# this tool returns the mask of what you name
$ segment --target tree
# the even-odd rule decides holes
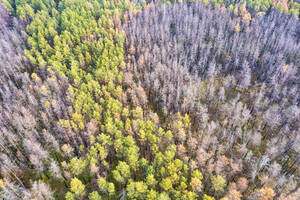
[[[107,191],[106,187],[107,189],[107,182],[105,178],[101,177],[97,180],[98,186],[99,187],[101,191]]]
[[[75,194],[71,192],[67,192],[65,196],[66,200],[75,200]]]
[[[226,196],[221,199],[222,200],[241,200],[242,196],[240,192],[234,189],[233,190],[229,190]]]
[[[200,179],[198,178],[192,178],[190,185],[191,185],[193,191],[198,193],[202,191],[202,183]]]
[[[213,189],[217,192],[223,192],[226,185],[226,181],[222,176],[218,175],[216,176],[211,176],[211,183],[213,187]]]
[[[128,198],[133,199],[146,199],[147,192],[148,190],[147,185],[143,182],[135,182],[131,180],[130,179],[129,183],[126,188],[127,192],[127,194]]]
[[[75,178],[74,177],[71,181],[70,185],[70,189],[76,196],[80,196],[84,195],[85,186],[79,179]]]
[[[149,174],[146,178],[146,182],[149,188],[154,188],[157,182],[153,174]]]
[[[47,184],[42,182],[38,181],[40,182],[35,181],[32,186],[31,191],[32,197],[35,198],[39,199],[43,199],[45,198],[51,200],[49,199],[54,199],[53,196],[53,194],[48,185],[45,185]]]
[[[123,184],[126,182],[124,181],[130,177],[130,169],[129,165],[126,164],[126,162],[119,161],[118,166],[117,164],[116,170],[114,170],[112,171],[114,179],[119,182]]]
[[[115,194],[115,187],[113,183],[112,182],[108,182],[107,185],[107,191],[109,195],[110,196],[114,196]]]
[[[154,190],[151,189],[148,193],[146,197],[146,199],[151,200],[156,200],[158,195],[158,192]]]
[[[203,200],[215,200],[215,198],[208,195],[204,194],[202,197]]]
[[[172,178],[167,177],[169,178],[166,178],[162,179],[162,180],[160,184],[160,186],[163,190],[168,191],[172,189],[173,187],[173,183],[171,179]]]
[[[203,179],[203,175],[202,174],[199,170],[196,170],[192,172],[192,176],[190,185],[191,185],[193,191],[198,193],[202,191],[202,182],[201,180]]]
[[[237,182],[237,186],[240,191],[243,192],[248,188],[248,180],[244,177],[240,177]]]
[[[72,174],[76,175],[76,176],[81,174],[81,172],[82,174],[87,165],[88,164],[86,160],[84,160],[81,158],[77,159],[79,158],[75,157],[71,159],[70,162],[70,170]]]
[[[264,187],[260,189],[256,189],[252,195],[251,195],[249,199],[258,200],[272,200],[273,198],[276,194],[272,188],[268,187]]]
[[[171,200],[171,199],[168,194],[169,193],[163,192],[158,195],[158,200]]]
[[[137,106],[135,110],[133,110],[133,114],[132,112],[134,118],[141,119],[143,119],[143,109],[141,107]]]
[[[182,196],[182,199],[187,200],[196,200],[197,198],[197,194],[193,192],[190,191],[188,192]]]
[[[91,192],[88,196],[89,200],[101,200],[102,199],[98,192],[96,191]]]
[[[84,118],[81,114],[75,113],[72,115],[72,119],[77,123],[78,126],[82,131],[85,127],[84,122]],[[75,128],[74,128],[75,130],[77,129]]]

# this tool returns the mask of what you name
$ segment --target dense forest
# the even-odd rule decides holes
[[[300,200],[300,24],[299,20],[300,2],[293,0],[85,0],[0,0],[0,200],[49,200],[53,199],[80,200],[197,200]]]

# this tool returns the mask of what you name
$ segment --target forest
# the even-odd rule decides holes
[[[300,2],[296,0],[0,0],[0,199],[9,200],[197,200],[300,200]]]

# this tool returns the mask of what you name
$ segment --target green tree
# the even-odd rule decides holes
[[[127,186],[126,188],[127,192],[127,195],[129,199],[146,199],[147,192],[148,190],[147,185],[143,182],[135,182],[131,180]]]
[[[100,195],[97,191],[95,191],[91,192],[88,196],[89,200],[101,200],[102,199]]]
[[[75,200],[75,194],[71,192],[67,192],[65,196],[66,200]]]
[[[146,178],[146,182],[149,187],[154,188],[157,182],[153,174],[149,174]]]
[[[81,158],[80,158],[75,157],[70,160],[70,170],[72,174],[77,176],[78,175],[82,174],[86,167],[88,163],[87,162],[87,161]]]
[[[157,191],[150,189],[152,190],[148,191],[148,193],[146,197],[147,200],[156,200],[158,196],[158,192]]]
[[[130,169],[129,165],[126,164],[128,163],[121,161],[119,161],[118,165],[115,170],[112,171],[114,179],[119,182],[123,184],[126,182],[124,181],[130,177]]]
[[[106,192],[107,191],[106,187],[107,183],[106,179],[102,177],[101,177],[97,180],[98,186],[99,187],[101,191]]]
[[[136,109],[132,111],[133,117],[139,119],[143,119],[143,109],[142,108],[138,106],[137,108],[136,106]]]
[[[197,194],[193,192],[189,191],[187,193],[183,195],[182,199],[185,200],[193,200],[197,199]]]
[[[167,193],[165,192],[163,192],[159,194],[158,199],[159,200],[171,200],[171,199]]]
[[[211,176],[211,181],[213,188],[216,192],[223,192],[226,185],[226,180],[222,177],[219,175],[215,176]]]
[[[110,196],[114,196],[115,194],[115,186],[112,182],[108,182],[107,185],[107,191],[109,195]]]
[[[70,185],[70,190],[77,196],[85,195],[84,194],[85,186],[80,180],[75,177],[75,178],[72,179]]]
[[[163,190],[167,191],[171,190],[173,186],[173,182],[172,182],[171,178],[166,178],[162,179],[162,180],[160,184],[160,186]]]
[[[204,194],[202,197],[203,200],[215,200],[215,198],[208,195]]]

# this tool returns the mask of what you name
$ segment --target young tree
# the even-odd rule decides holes
[[[214,191],[219,192],[224,192],[225,187],[226,185],[226,181],[222,176],[218,175],[216,176],[211,176],[211,183],[214,190]]]
[[[169,178],[164,178],[163,180],[162,178],[162,182],[161,180],[160,186],[163,190],[168,191],[172,189],[173,188],[173,184],[171,179]]]
[[[157,183],[157,182],[153,174],[149,174],[146,178],[146,183],[149,188],[155,188],[155,187]]]
[[[119,161],[118,166],[117,164],[116,170],[114,170],[112,171],[114,179],[119,182],[123,184],[125,183],[128,178],[130,178],[130,166],[126,164],[126,162]]]
[[[89,200],[101,200],[102,199],[100,195],[97,191],[95,191],[91,192],[88,196]]]
[[[76,196],[81,196],[85,194],[85,186],[79,179],[75,178],[74,177],[71,181],[70,186],[71,193],[72,191],[75,195]]]
[[[215,198],[208,195],[204,194],[202,197],[203,200],[215,200]]]
[[[72,174],[77,176],[78,175],[82,174],[87,166],[87,161],[81,158],[80,158],[75,157],[70,160],[70,171]]]
[[[148,190],[147,185],[143,182],[135,182],[131,180],[130,180],[126,188],[127,192],[127,194],[128,198],[133,199],[146,199],[147,192]]]

